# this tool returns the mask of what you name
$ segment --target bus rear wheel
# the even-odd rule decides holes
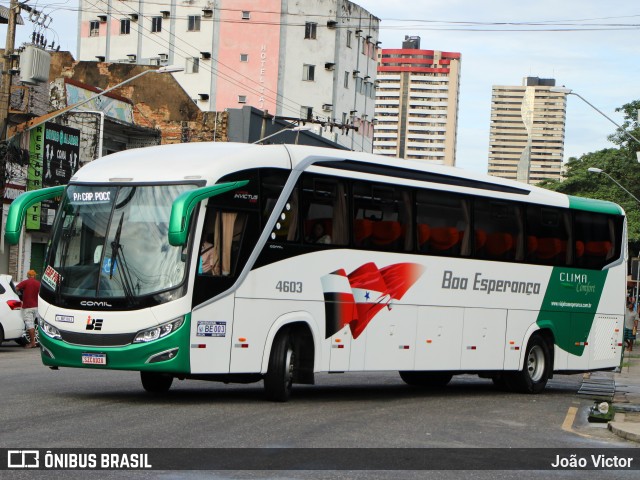
[[[420,387],[430,387],[437,388],[446,386],[451,380],[453,375],[448,372],[437,372],[415,371],[400,371],[399,374],[403,381],[409,385]]]
[[[511,374],[506,378],[509,388],[514,391],[533,394],[539,393],[543,391],[549,378],[549,372],[552,367],[550,354],[548,345],[540,335],[535,335],[530,338],[526,351],[526,354],[522,370]]]
[[[149,393],[160,394],[168,392],[173,382],[173,376],[154,372],[148,372],[142,371],[140,374],[143,388]]]
[[[267,372],[264,377],[264,386],[266,395],[269,400],[280,402],[286,402],[290,398],[295,370],[297,361],[293,343],[288,332],[284,331],[279,333],[275,339],[271,351]]]

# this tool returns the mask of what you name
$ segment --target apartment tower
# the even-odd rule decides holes
[[[378,60],[374,131],[374,153],[409,159],[425,160],[435,163],[453,166],[455,162],[461,53],[420,49],[420,36],[406,36],[401,49],[382,49],[378,54]]]
[[[524,77],[522,86],[492,86],[492,98],[488,173],[495,176],[516,180],[526,183],[535,184],[546,179],[560,179],[563,158],[566,112],[566,94],[549,91],[555,84],[555,79],[544,79],[536,77]]]

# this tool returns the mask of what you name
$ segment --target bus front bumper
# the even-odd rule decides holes
[[[189,322],[185,322],[179,329],[163,338],[145,343],[136,343],[115,347],[74,345],[48,336],[40,329],[39,335],[42,364],[53,367],[66,367],[117,370],[151,371],[167,373],[189,373],[190,369],[189,352]]]

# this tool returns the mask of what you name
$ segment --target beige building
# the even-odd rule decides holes
[[[401,158],[423,160],[446,165],[455,165],[455,156],[461,53],[420,49],[420,37],[406,37],[401,49],[382,49],[378,55],[377,81],[374,129],[374,153]]]
[[[550,88],[555,86],[555,79],[543,79],[536,77],[524,77],[522,86],[492,86],[492,100],[488,173],[495,176],[512,179],[527,183],[534,184],[546,179],[561,179],[564,144],[566,110],[566,94],[551,92]]]

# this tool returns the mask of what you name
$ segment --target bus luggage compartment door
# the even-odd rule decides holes
[[[191,320],[190,353],[191,373],[229,373],[229,365],[234,306],[235,300],[233,295],[229,295],[218,301],[193,311]]]
[[[503,370],[504,360],[506,325],[507,310],[498,309],[466,308],[464,314],[464,322],[461,358],[461,369],[474,371],[489,370]]]
[[[350,366],[350,357],[352,337],[349,325],[345,325],[342,329],[330,337],[329,340],[331,342],[330,349],[330,359],[329,372],[341,372],[348,371]]]

